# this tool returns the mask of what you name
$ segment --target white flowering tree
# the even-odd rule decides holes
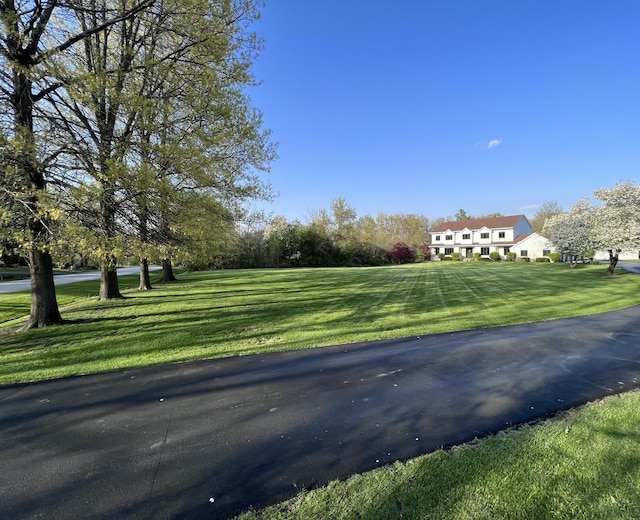
[[[603,188],[595,191],[594,197],[604,203],[596,209],[593,230],[595,238],[599,244],[607,249],[618,249],[625,250],[640,249],[640,187],[630,182],[616,183],[615,188]]]
[[[614,188],[602,188],[595,191],[594,196],[603,204],[595,209],[593,223],[593,236],[600,248],[609,250],[610,258],[609,272],[613,274],[617,261],[619,252],[625,250],[640,249],[640,186],[630,182],[616,183]]]
[[[569,212],[553,215],[546,220],[543,232],[548,237],[558,251],[562,252],[564,258],[574,259],[579,256],[592,256],[597,246],[594,240],[593,230],[594,210],[586,197],[573,206]]]
[[[640,186],[630,182],[620,182],[612,188],[602,188],[595,191],[594,198],[602,203],[593,207],[586,198],[578,202],[569,212],[554,216],[547,220],[544,231],[558,249],[571,257],[591,254],[595,250],[608,250],[610,262],[608,271],[613,274],[618,260],[618,253],[624,250],[640,250]]]

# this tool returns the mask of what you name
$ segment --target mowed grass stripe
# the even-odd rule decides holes
[[[305,348],[511,324],[601,312],[640,303],[640,276],[622,272],[614,277],[602,276],[606,266],[582,266],[574,270],[565,265],[436,262],[374,268],[358,268],[220,271],[182,274],[178,283],[158,286],[155,290],[141,293],[134,289],[135,276],[127,280],[126,299],[99,303],[95,297],[88,298],[86,285],[60,287],[63,317],[73,323],[14,334],[7,323],[0,325],[0,383],[26,381],[180,361]],[[25,317],[29,310],[22,295],[0,295],[0,309],[14,309],[7,315]]]
[[[468,293],[468,296],[472,298],[483,306],[487,308],[488,304],[484,297],[480,295],[480,287],[476,287],[476,291],[472,288],[473,282],[471,281],[473,277],[469,277],[469,272],[459,271],[451,271],[451,274],[455,279],[454,283],[461,285],[465,293]],[[489,292],[493,294],[493,289],[488,285]]]
[[[457,274],[462,277],[469,288],[484,299],[492,300],[496,298],[502,299],[512,289],[513,285],[509,283],[511,276],[504,277],[499,276],[499,271],[493,270],[492,264],[472,263],[468,268],[458,269]]]
[[[463,271],[456,269],[444,269],[445,282],[447,286],[447,290],[451,290],[454,294],[455,300],[459,300],[466,301],[471,298],[474,302],[486,307],[488,305],[484,299],[484,298],[479,295],[479,292],[472,290],[466,282],[464,275],[469,273],[469,270]]]
[[[427,276],[424,294],[424,300],[423,304],[425,312],[435,313],[444,311],[450,314],[450,311],[440,288],[439,277],[440,279],[438,268],[432,266],[434,265],[430,263],[427,266]]]

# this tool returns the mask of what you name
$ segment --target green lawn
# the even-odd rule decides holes
[[[606,311],[640,303],[640,276],[623,272],[613,277],[603,276],[605,266],[580,266],[575,270],[561,264],[453,263],[445,262],[378,268],[226,271],[182,274],[179,283],[164,285],[151,292],[138,293],[136,276],[122,279],[126,300],[97,302],[98,281],[64,286],[57,292],[63,315],[71,324],[17,333],[16,329],[28,312],[29,294],[0,295],[0,384],[36,380],[175,361],[257,353],[537,321]],[[581,408],[534,427],[525,426],[467,445],[395,464],[311,491],[305,491],[290,501],[257,513],[249,512],[242,519],[469,519],[640,519],[640,392],[632,392]]]
[[[605,311],[640,303],[640,276],[622,272],[614,277],[603,276],[605,266],[584,266],[571,270],[565,264],[465,263],[444,262],[373,268],[214,271],[181,275],[178,283],[161,286],[151,292],[135,291],[135,276],[124,280],[126,299],[106,302],[96,301],[98,282],[61,286],[57,292],[64,318],[73,323],[15,334],[15,327],[28,312],[29,294],[0,295],[0,370],[0,384],[106,371],[168,362],[304,348],[536,321]]]

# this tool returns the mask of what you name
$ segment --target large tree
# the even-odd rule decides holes
[[[82,181],[92,191],[94,201],[93,226],[87,226],[87,231],[94,230],[94,252],[102,266],[100,298],[120,297],[115,267],[123,252],[122,237],[130,237],[129,243],[138,244],[142,267],[140,288],[150,288],[146,267],[152,246],[157,249],[163,236],[173,242],[184,234],[173,231],[179,222],[176,216],[190,191],[196,198],[200,192],[216,198],[223,211],[212,213],[209,219],[238,214],[243,200],[268,195],[268,187],[252,172],[255,168],[265,170],[274,153],[266,131],[261,130],[261,114],[252,108],[245,92],[247,86],[255,84],[249,68],[260,44],[247,26],[258,16],[256,3],[250,0],[166,0],[157,8],[114,26],[112,30],[88,41],[76,62],[77,73],[90,79],[84,88],[66,89],[64,130],[73,136],[73,149]],[[113,0],[101,0],[99,12],[78,14],[79,23],[87,26],[93,16],[105,17]],[[200,218],[200,226],[211,225]]]
[[[455,217],[454,217],[456,221],[463,221],[470,220],[472,217],[469,216],[465,210],[461,208],[456,212]]]
[[[570,256],[591,255],[597,250],[608,250],[610,262],[608,272],[614,273],[619,251],[640,250],[640,186],[630,182],[620,182],[612,188],[602,188],[595,191],[594,198],[601,203],[592,206],[586,198],[577,203],[568,213],[557,214],[547,218],[544,231],[559,250]]]
[[[594,195],[595,199],[599,200],[602,204],[596,207],[594,211],[593,227],[594,239],[604,249],[640,250],[640,186],[630,182],[622,182],[617,184],[612,188],[602,188],[595,191]]]
[[[593,224],[594,210],[586,197],[574,205],[568,213],[560,213],[547,218],[543,231],[554,245],[556,249],[562,253],[565,258],[572,260],[579,256],[592,256],[598,245],[593,235]]]
[[[49,201],[48,185],[57,160],[64,149],[64,143],[58,148],[48,141],[56,133],[52,126],[56,116],[56,103],[55,94],[69,78],[60,58],[75,52],[89,39],[152,5],[154,0],[144,0],[114,7],[103,19],[94,21],[82,27],[74,23],[76,13],[90,10],[92,5],[80,0],[74,1],[50,0],[0,0],[0,95],[2,135],[4,139],[3,152],[5,160],[0,177],[0,190],[13,200],[13,208],[22,213],[25,226],[21,241],[29,261],[31,280],[31,309],[26,328],[62,323],[53,281],[53,265],[50,249],[51,233],[49,222],[55,214]]]
[[[542,204],[538,209],[535,215],[530,221],[530,223],[534,231],[541,234],[543,231],[546,220],[551,217],[559,214],[563,213],[563,211],[559,204],[555,201],[547,201]]]

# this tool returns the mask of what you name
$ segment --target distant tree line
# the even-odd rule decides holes
[[[381,212],[375,217],[368,215],[359,217],[354,209],[341,197],[332,202],[329,210],[320,210],[313,213],[306,224],[297,220],[289,221],[284,217],[278,216],[269,220],[239,227],[233,240],[226,251],[217,258],[220,267],[250,268],[263,267],[319,267],[365,265],[380,265],[392,263],[403,263],[424,260],[429,240],[428,230],[432,221],[423,215],[409,214],[388,214]]]

